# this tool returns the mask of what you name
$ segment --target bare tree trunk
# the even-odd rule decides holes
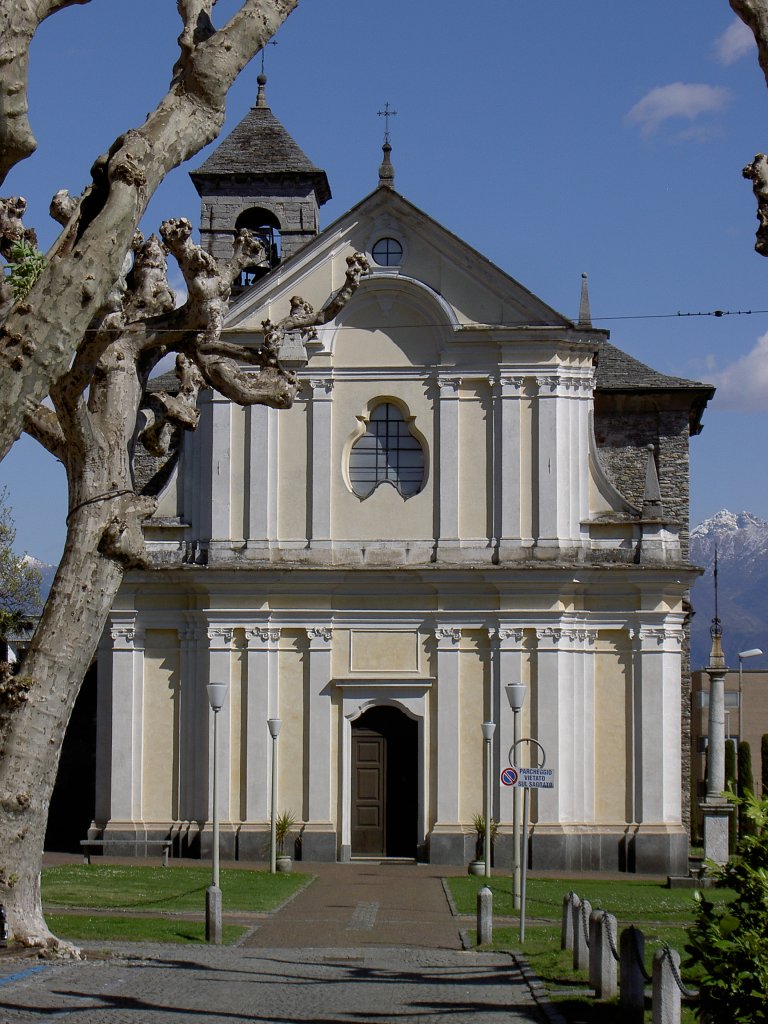
[[[50,800],[55,782],[60,748],[83,678],[91,662],[124,571],[119,564],[97,553],[105,510],[95,511],[104,502],[81,508],[71,520],[64,554],[48,601],[23,668],[22,682],[28,685],[1,705],[3,750],[0,760],[0,834],[4,838],[0,861],[0,900],[6,908],[11,936],[25,945],[57,946],[60,942],[50,934],[41,911],[40,886],[43,847]]]

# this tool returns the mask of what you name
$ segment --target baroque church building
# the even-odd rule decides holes
[[[325,173],[312,164],[266,105],[262,78],[258,103],[191,177],[201,197],[201,244],[218,259],[230,256],[235,230],[247,226],[265,240],[270,266],[245,274],[226,319],[227,336],[259,346],[263,319],[281,320],[296,295],[318,307],[344,282],[347,256],[362,251],[372,267],[347,305],[300,353],[300,390],[292,409],[241,408],[210,390],[201,397],[201,422],[166,463],[137,457],[136,481],[161,501],[145,532],[159,569],[126,575],[98,654],[97,808],[90,836],[126,840],[132,851],[142,839],[173,838],[176,854],[208,855],[211,843],[213,724],[205,684],[225,681],[228,694],[218,718],[219,804],[223,857],[263,860],[268,849],[273,742],[267,722],[278,717],[276,806],[295,815],[299,856],[308,861],[343,861],[359,856],[414,858],[459,865],[475,855],[473,817],[483,812],[483,722],[493,721],[493,817],[500,823],[493,856],[498,866],[510,866],[514,790],[499,783],[513,741],[513,714],[504,692],[509,682],[527,685],[519,732],[541,744],[521,744],[519,758],[554,769],[554,787],[532,791],[529,845],[531,868],[687,873],[688,718],[687,595],[697,573],[687,558],[689,437],[698,433],[711,387],[658,373],[619,350],[591,323],[585,287],[578,321],[564,317],[396,192],[388,142],[375,190],[323,231],[318,211],[331,194]]]

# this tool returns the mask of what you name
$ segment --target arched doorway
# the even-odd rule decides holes
[[[352,747],[351,754],[352,794],[351,856],[415,857],[417,848],[418,786],[418,723],[396,708],[378,707],[366,712],[351,725]]]

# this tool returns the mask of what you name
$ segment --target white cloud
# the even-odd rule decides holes
[[[738,18],[734,18],[730,25],[715,41],[715,57],[722,66],[729,66],[737,61],[755,49],[754,37],[750,29]]]
[[[724,109],[730,99],[730,93],[727,89],[703,84],[689,84],[678,82],[650,90],[628,113],[625,118],[629,123],[638,124],[643,135],[652,135],[662,123],[670,119],[683,118],[692,121],[701,115],[720,111]]]
[[[711,374],[712,381],[717,387],[716,403],[719,408],[736,409],[740,411],[764,411],[768,402],[768,331],[757,339],[755,346],[750,352],[722,370]]]

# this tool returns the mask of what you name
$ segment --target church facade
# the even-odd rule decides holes
[[[145,531],[158,571],[126,575],[99,652],[97,799],[92,834],[115,839],[174,838],[179,853],[204,854],[210,849],[213,719],[205,691],[210,680],[229,684],[219,721],[219,806],[224,857],[264,858],[269,827],[273,742],[266,722],[277,717],[277,809],[294,813],[304,860],[343,860],[358,856],[412,857],[456,865],[474,856],[473,817],[483,812],[483,722],[494,721],[492,785],[496,864],[510,865],[513,793],[498,776],[509,763],[514,723],[504,685],[525,683],[520,746],[513,760],[554,769],[554,788],[532,791],[529,845],[532,867],[687,872],[687,717],[686,596],[697,572],[687,560],[688,440],[699,428],[711,388],[657,373],[614,347],[591,323],[586,299],[576,322],[558,313],[397,193],[387,145],[376,190],[322,231],[318,210],[330,193],[324,173],[313,166],[267,107],[262,90],[258,104],[193,177],[202,199],[202,243],[216,256],[227,257],[236,227],[256,229],[268,245],[271,269],[248,276],[229,310],[227,336],[258,346],[264,319],[285,317],[295,295],[317,307],[343,283],[347,257],[362,251],[372,268],[347,306],[309,342],[293,409],[240,408],[213,392],[204,393],[199,430],[184,437],[172,463],[137,462],[137,479],[161,497]]]

